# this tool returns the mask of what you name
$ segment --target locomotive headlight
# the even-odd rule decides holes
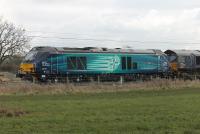
[[[42,78],[46,78],[46,75],[41,75]]]

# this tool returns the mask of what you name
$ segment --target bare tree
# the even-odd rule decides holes
[[[1,19],[0,20],[0,65],[6,60],[11,58],[16,55],[21,55],[25,53],[29,47],[29,43],[28,45],[29,39],[27,35],[26,37],[25,30],[23,28],[17,27],[13,25],[14,24],[8,22]]]

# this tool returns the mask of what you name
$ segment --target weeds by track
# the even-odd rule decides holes
[[[22,81],[17,81],[1,83],[0,86],[0,95],[19,94],[28,94],[26,95],[33,94],[58,94],[77,93],[82,92],[89,93],[110,92],[133,91],[131,90],[170,90],[186,88],[200,88],[200,81],[198,80],[192,80],[194,81],[186,80],[188,81],[182,80],[162,79],[154,79],[150,81],[127,82],[123,84],[121,84],[118,82],[105,82],[99,83],[95,82],[89,83],[65,83],[43,84],[45,83],[40,84],[36,84],[28,82]]]

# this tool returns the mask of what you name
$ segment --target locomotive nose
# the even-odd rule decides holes
[[[25,63],[21,63],[23,64],[20,64],[20,72],[23,73],[27,74],[28,73],[34,73],[35,68],[34,70],[34,64]]]
[[[178,67],[177,63],[173,62],[174,63],[170,63],[170,67],[173,72],[177,72],[178,71]]]

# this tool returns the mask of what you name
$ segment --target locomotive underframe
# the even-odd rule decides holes
[[[130,74],[38,74],[34,73],[32,74],[28,74],[20,75],[20,76],[22,79],[34,82],[49,82],[53,83],[58,82],[66,83],[71,82],[90,82],[94,81],[99,82],[110,82],[125,81],[148,81],[157,78],[170,78],[169,73],[163,74],[165,73],[156,73],[158,74],[153,73],[149,73],[143,74],[144,73]]]

